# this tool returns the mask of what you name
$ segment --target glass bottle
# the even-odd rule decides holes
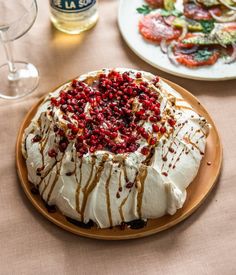
[[[97,0],[50,0],[51,20],[55,27],[61,31],[71,34],[78,34],[91,28],[95,25],[98,19],[98,5]]]

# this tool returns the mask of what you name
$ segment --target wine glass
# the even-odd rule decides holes
[[[20,98],[34,91],[38,84],[39,79],[39,75],[37,70],[35,66],[29,63],[21,61],[14,61],[13,57],[10,43],[24,35],[32,26],[34,24],[37,14],[38,9],[37,5],[36,0],[0,0],[0,41],[2,44],[5,51],[7,63],[0,65],[0,98],[11,99],[15,99]]]

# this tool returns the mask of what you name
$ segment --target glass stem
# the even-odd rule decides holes
[[[9,40],[8,42],[6,36],[3,31],[0,31],[0,37],[2,41],[6,56],[7,60],[7,62],[9,69],[9,77],[8,75],[9,80],[15,80],[16,76],[17,69],[16,68],[14,63],[13,56],[10,43]]]
[[[12,74],[16,73],[16,71],[17,71],[14,63],[13,58],[11,47],[9,42],[3,42],[4,47],[7,59],[8,67],[9,65],[9,72]]]

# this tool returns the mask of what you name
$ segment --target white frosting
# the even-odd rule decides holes
[[[22,145],[22,150],[26,160],[29,181],[39,188],[40,194],[49,205],[56,205],[65,216],[87,223],[91,218],[99,227],[104,228],[121,224],[124,220],[126,222],[138,219],[158,218],[168,213],[172,215],[184,204],[186,197],[186,189],[197,174],[204,151],[209,127],[205,120],[192,110],[191,106],[174,90],[164,82],[160,81],[160,91],[162,99],[161,106],[162,113],[167,107],[175,111],[174,115],[177,122],[173,133],[169,135],[163,135],[155,148],[153,156],[148,166],[142,164],[146,157],[139,150],[148,143],[144,139],[140,140],[140,147],[135,153],[125,154],[124,166],[121,162],[113,162],[114,154],[103,151],[95,152],[96,158],[93,165],[92,153],[88,153],[81,158],[77,156],[76,149],[71,142],[64,153],[59,153],[55,159],[48,156],[48,150],[59,141],[53,130],[53,124],[52,119],[58,118],[60,123],[64,123],[60,109],[56,110],[53,118],[48,115],[48,109],[51,97],[58,97],[61,87],[47,97],[38,110],[24,134]],[[137,174],[136,182],[131,189],[126,188],[125,170],[129,181],[134,182]],[[150,73],[142,72],[144,77],[148,82],[155,77]],[[43,137],[41,142],[31,142],[37,133]],[[78,78],[82,80],[89,75],[95,76],[98,72],[93,72]],[[103,166],[99,167],[105,154],[107,154],[107,158]],[[37,169],[43,166],[43,162],[45,166],[41,173],[37,175]],[[149,129],[152,124],[145,123],[144,128]],[[175,106],[171,106],[171,100],[175,100]],[[116,69],[123,72],[129,69]],[[124,155],[117,155],[121,160]],[[68,172],[73,172],[69,177]],[[121,186],[123,191],[118,191]]]

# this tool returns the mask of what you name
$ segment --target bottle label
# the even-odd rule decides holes
[[[81,12],[87,10],[93,6],[96,2],[96,0],[50,0],[50,4],[52,8],[58,11],[68,13],[76,13]]]

